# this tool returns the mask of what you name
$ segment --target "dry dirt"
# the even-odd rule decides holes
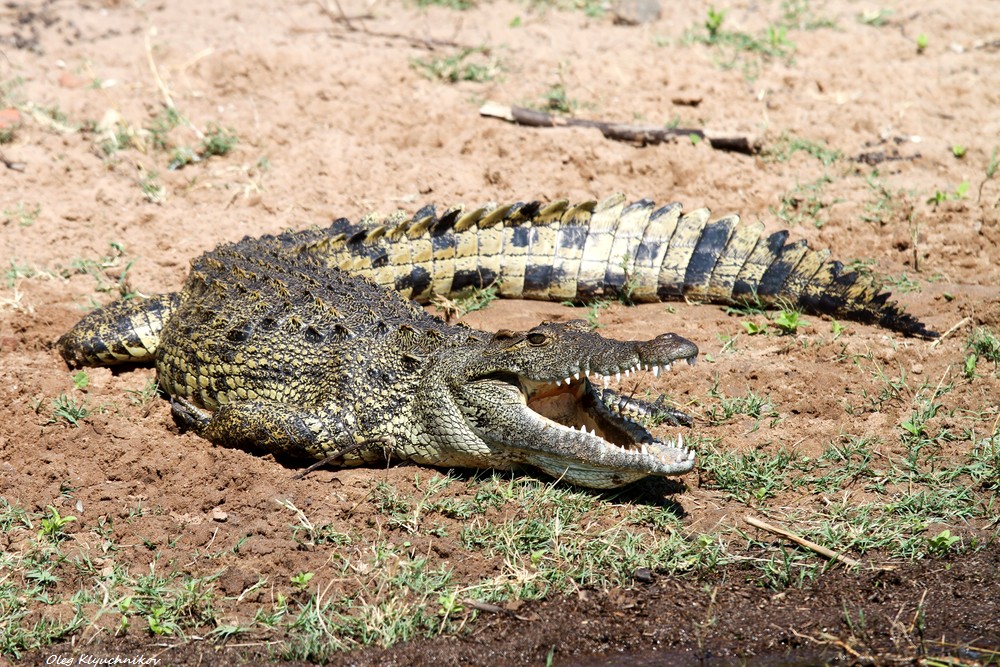
[[[762,220],[774,230],[790,217],[794,235],[845,260],[871,259],[871,270],[892,282],[905,308],[941,332],[958,327],[937,346],[852,322],[836,337],[822,317],[792,336],[746,335],[741,320],[707,304],[612,306],[600,313],[603,334],[625,338],[675,330],[701,346],[703,363],[641,386],[669,394],[697,417],[695,429],[734,451],[772,453],[783,447],[812,458],[842,434],[870,438],[885,456],[900,452],[900,425],[912,412],[918,388],[952,385],[932,426],[956,432],[939,454],[947,466],[997,431],[998,370],[982,363],[972,382],[962,374],[973,327],[1000,328],[1000,179],[986,176],[1000,138],[1000,7],[994,0],[904,2],[725,2],[725,27],[783,45],[779,24],[787,23],[788,58],[691,42],[684,35],[703,30],[708,5],[690,0],[667,3],[662,19],[642,26],[617,25],[609,13],[541,3],[498,1],[463,10],[396,0],[343,0],[349,24],[318,2],[70,1],[7,2],[0,10],[0,86],[0,129],[9,132],[0,167],[0,263],[7,272],[0,294],[0,497],[34,514],[50,506],[76,518],[63,545],[90,551],[100,522],[115,518],[114,536],[138,568],[158,558],[199,576],[223,570],[224,616],[251,620],[262,599],[239,594],[263,576],[287,591],[289,574],[312,571],[319,580],[334,576],[329,547],[303,549],[274,500],[285,498],[364,540],[405,538],[469,582],[496,576],[504,564],[465,552],[455,540],[397,533],[363,502],[381,481],[414,494],[414,468],[318,471],[300,482],[272,458],[216,448],[174,426],[165,400],[130,401],[154,377],[151,369],[93,370],[81,390],[52,345],[92,305],[112,300],[122,284],[146,294],[179,289],[191,258],[223,241],[429,203],[600,198],[616,191]],[[971,548],[950,557],[897,562],[893,572],[827,570],[812,582],[780,592],[757,585],[751,571],[726,568],[678,577],[655,572],[620,588],[579,591],[523,604],[515,614],[482,612],[465,626],[466,634],[364,650],[332,659],[339,664],[614,664],[727,663],[744,657],[767,665],[916,658],[930,641],[964,665],[986,662],[1000,646],[997,523],[982,518],[927,526],[928,536],[946,527]],[[529,129],[478,116],[484,100],[536,106],[562,94],[575,116],[660,125],[669,123],[761,138],[765,151],[751,157],[687,140],[642,147],[607,140],[590,128]],[[784,512],[839,501],[788,490],[748,509],[702,474],[613,500],[669,506],[692,537],[733,525],[770,543],[741,522],[757,509],[779,522]],[[187,665],[269,656],[265,633],[223,647],[153,636],[138,623],[116,636],[114,619],[95,622],[29,657],[39,664],[52,654],[152,654]],[[174,170],[148,130],[169,100],[189,122],[169,131],[170,143],[197,146],[200,135],[221,126],[239,137],[232,151]],[[545,318],[579,317],[581,312],[559,304],[499,302],[465,319],[477,328],[525,328]],[[769,398],[782,421],[754,431],[750,418],[710,424],[711,386],[731,397],[752,390]],[[417,62],[454,56],[460,46],[489,48],[466,60],[499,69],[479,82],[426,78]],[[65,393],[93,408],[77,429],[53,416],[53,400]],[[875,404],[867,399],[884,388],[878,370],[907,384],[898,397]],[[0,537],[8,555],[27,548],[38,527]],[[33,619],[71,614],[65,603],[32,607]],[[188,557],[245,539],[240,548],[211,561]],[[846,610],[868,614],[867,628],[848,627]],[[54,598],[73,594],[69,580],[51,588]],[[827,166],[818,147],[840,152]],[[969,642],[980,652],[947,649]],[[462,497],[462,480],[447,491]]]

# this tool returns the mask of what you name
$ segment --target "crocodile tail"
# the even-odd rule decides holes
[[[419,302],[427,302],[434,293],[444,295],[496,283],[502,296],[533,299],[582,301],[620,296],[636,302],[684,299],[734,305],[752,301],[766,307],[788,307],[875,324],[910,335],[934,338],[937,334],[903,311],[873,284],[872,280],[829,259],[828,251],[811,250],[804,240],[787,242],[787,230],[765,236],[763,223],[742,224],[735,214],[711,221],[707,208],[685,213],[677,202],[658,207],[647,198],[627,205],[623,194],[573,205],[564,200],[546,204],[532,202],[485,206],[471,210],[454,206],[438,216],[433,205],[422,208],[414,215],[368,216],[356,224],[341,218],[328,229],[278,237],[286,246],[321,257],[329,265],[360,273]]]
[[[151,297],[120,300],[88,314],[58,340],[57,346],[62,356],[70,366],[94,366],[127,363],[146,363],[154,360],[160,337],[160,333],[168,317],[178,306],[179,294],[171,293]]]

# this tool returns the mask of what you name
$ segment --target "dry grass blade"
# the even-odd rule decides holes
[[[787,530],[772,525],[750,516],[746,516],[744,519],[746,523],[758,528],[786,538],[829,559],[838,561],[849,567],[857,567],[861,565],[861,562],[805,539]]]

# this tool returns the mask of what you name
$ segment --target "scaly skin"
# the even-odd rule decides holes
[[[624,292],[637,301],[680,296],[733,303],[754,292],[763,303],[784,302],[882,324],[914,335],[934,335],[863,282],[801,244],[784,245],[785,233],[761,239],[758,227],[737,227],[735,216],[709,224],[707,210],[681,216],[679,204],[655,210],[647,200],[625,207],[619,196],[599,204],[521,204],[466,212],[454,208],[439,218],[427,207],[413,217],[367,218],[358,226],[340,219],[328,229],[261,237],[219,247],[196,260],[181,293],[117,303],[89,315],[58,341],[61,353],[71,365],[155,361],[160,385],[171,398],[175,417],[215,444],[243,447],[261,446],[276,453],[354,465],[392,457],[429,465],[507,469],[529,465],[568,482],[595,488],[614,488],[644,477],[682,474],[694,467],[693,455],[681,441],[656,441],[644,425],[662,413],[675,424],[690,423],[684,414],[620,395],[606,388],[610,377],[640,369],[657,372],[677,361],[693,362],[698,348],[678,335],[663,334],[650,341],[615,341],[591,332],[583,322],[545,323],[524,332],[502,330],[493,334],[447,324],[411,302],[498,280],[503,296],[580,300]]]

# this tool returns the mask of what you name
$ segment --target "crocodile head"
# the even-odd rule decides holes
[[[648,476],[670,476],[688,472],[694,467],[694,453],[684,448],[682,438],[665,442],[655,439],[645,427],[605,405],[598,386],[606,387],[609,380],[643,369],[657,374],[678,360],[693,363],[699,350],[692,342],[673,334],[663,334],[650,341],[619,341],[602,337],[581,320],[558,323],[547,322],[523,332],[502,330],[482,342],[475,354],[453,360],[446,382],[455,410],[478,442],[469,448],[483,453],[487,467],[500,460],[537,467],[551,476],[588,488],[615,488]]]

